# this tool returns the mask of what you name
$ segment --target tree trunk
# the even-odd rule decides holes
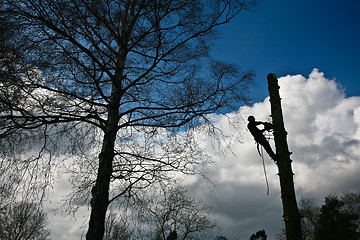
[[[91,212],[88,231],[86,235],[86,240],[99,240],[103,239],[104,231],[104,226],[108,204],[109,204],[109,192],[110,178],[112,170],[112,162],[114,155],[113,146],[114,141],[112,140],[113,136],[104,136],[103,147],[101,152],[99,155],[99,164],[97,177],[95,185],[92,189]]]
[[[97,177],[95,185],[92,189],[91,212],[88,231],[86,235],[86,240],[102,240],[104,235],[106,214],[109,203],[109,192],[110,180],[112,172],[112,164],[114,156],[114,149],[117,131],[118,131],[119,111],[119,106],[120,98],[118,88],[113,85],[112,96],[108,108],[108,119],[105,128],[105,133],[103,141],[101,153],[99,155],[99,163]]]
[[[270,96],[271,110],[271,114],[273,121],[275,145],[276,145],[277,163],[279,171],[281,194],[284,215],[283,216],[285,222],[286,238],[288,240],[301,240],[302,238],[300,216],[297,204],[294,186],[291,164],[292,160],[290,158],[291,153],[289,152],[287,142],[287,133],[284,126],[281,104],[281,99],[279,93],[279,88],[278,81],[275,74],[271,73],[267,75],[268,83],[268,88]]]

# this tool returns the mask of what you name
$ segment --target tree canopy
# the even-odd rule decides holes
[[[256,233],[251,235],[250,240],[266,240],[267,238],[267,236],[265,230],[261,230],[257,232]]]
[[[346,239],[353,240],[360,239],[359,233],[357,231],[359,227],[356,221],[359,219],[359,212],[350,211],[344,207],[346,203],[335,196],[329,196],[325,198],[325,204],[321,207],[320,212],[317,223],[315,227],[315,240],[319,240]]]

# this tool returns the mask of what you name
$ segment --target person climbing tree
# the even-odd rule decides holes
[[[255,121],[255,117],[253,116],[249,116],[248,119],[248,123],[247,127],[254,138],[257,144],[259,145],[259,144],[263,146],[265,150],[268,154],[275,162],[277,161],[277,157],[275,153],[273,151],[269,143],[263,134],[265,132],[263,131],[268,131],[272,129],[272,124],[267,122],[265,122]],[[262,129],[260,130],[257,126],[259,125],[262,124],[264,125],[264,129]]]

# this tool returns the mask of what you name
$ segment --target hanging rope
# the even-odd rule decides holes
[[[263,147],[261,147],[261,154],[263,166],[264,173],[266,182],[267,191],[267,195],[269,195],[269,187],[267,175],[265,164],[263,152]]]
[[[267,174],[265,164],[263,151],[263,147],[261,145],[261,150],[260,152],[259,145],[261,144],[257,143],[257,148],[258,152],[262,159],[263,167],[264,174],[266,183],[267,191],[267,195],[269,195],[269,186]],[[271,139],[272,139],[270,134],[267,134],[266,137],[268,141]]]

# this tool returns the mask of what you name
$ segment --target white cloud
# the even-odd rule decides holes
[[[327,79],[318,69],[314,69],[307,78],[300,75],[280,77],[279,82],[285,126],[288,133],[288,142],[290,151],[293,152],[293,170],[295,174],[295,185],[299,201],[302,196],[309,196],[317,198],[318,202],[322,202],[324,196],[332,193],[355,192],[360,192],[360,188],[358,184],[360,180],[360,97],[347,98],[342,88],[333,80]],[[224,232],[228,231],[229,237],[236,236],[242,239],[249,239],[250,235],[258,230],[265,229],[271,239],[283,227],[281,218],[282,212],[276,165],[266,156],[266,166],[270,187],[270,193],[267,197],[261,159],[258,154],[252,137],[246,128],[246,117],[253,114],[260,121],[270,120],[270,103],[268,97],[263,102],[257,103],[250,107],[241,107],[238,113],[230,113],[227,117],[235,117],[242,120],[236,122],[232,125],[223,117],[218,116],[217,125],[227,133],[237,134],[241,136],[242,142],[232,142],[233,153],[227,152],[221,156],[212,153],[217,160],[217,164],[209,170],[210,176],[215,186],[211,203],[214,207],[214,213],[220,224],[223,223]],[[197,184],[197,188],[193,190],[195,195],[202,196],[205,200],[209,197],[203,192],[201,184]]]

